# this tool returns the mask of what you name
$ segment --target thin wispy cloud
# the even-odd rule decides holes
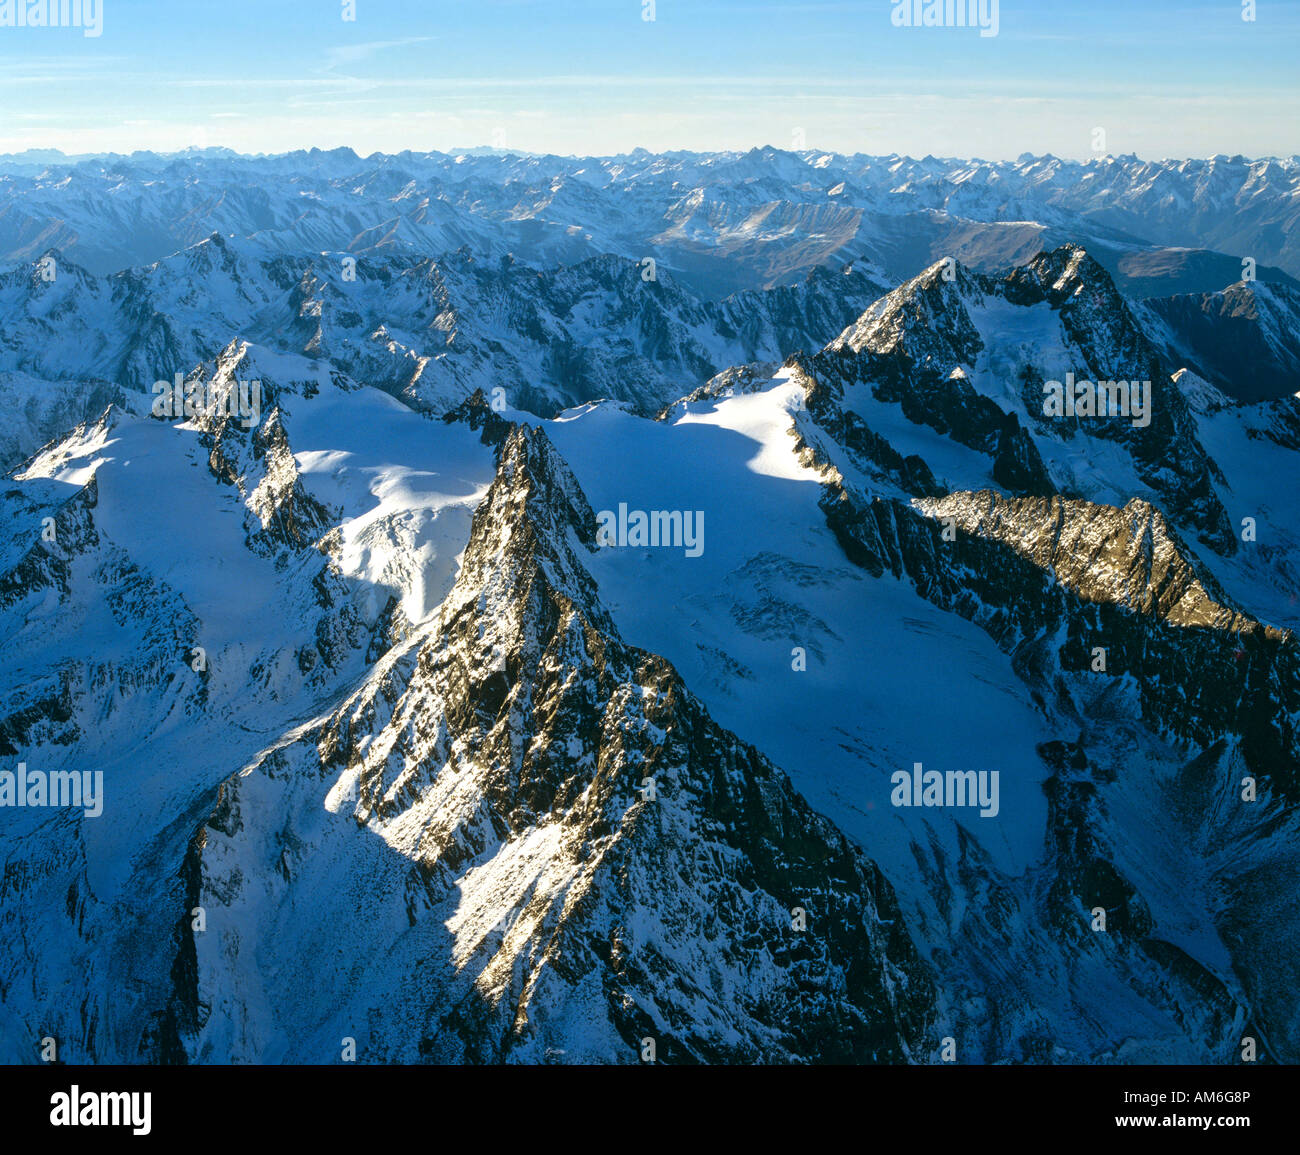
[[[104,147],[168,148],[185,141],[186,125],[230,147],[260,151],[347,145],[361,151],[463,146],[505,139],[522,150],[613,154],[639,145],[703,149],[789,143],[798,127],[811,148],[919,154],[968,146],[994,158],[1034,150],[1081,157],[1091,154],[1093,127],[1103,125],[1114,148],[1141,146],[1164,155],[1201,155],[1229,151],[1282,154],[1300,151],[1294,120],[1296,86],[1287,30],[1300,30],[1300,10],[1268,5],[1253,25],[1232,4],[1186,6],[1171,0],[1043,7],[1002,2],[998,36],[983,39],[973,29],[894,29],[890,2],[659,4],[653,21],[631,0],[562,5],[484,3],[425,11],[391,0],[366,0],[351,23],[334,10],[311,14],[231,0],[219,9],[176,9],[162,22],[140,8],[113,9],[99,40],[16,33],[0,37],[0,91],[39,91],[43,121],[9,119],[1,148],[83,147],[88,132],[104,135]],[[193,50],[218,38],[239,52],[217,56]],[[140,122],[169,126],[149,137]],[[1218,116],[1213,105],[1251,115]],[[1231,86],[1205,79],[1231,76]]]

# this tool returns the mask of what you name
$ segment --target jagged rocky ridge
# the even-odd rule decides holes
[[[666,661],[623,644],[580,560],[593,546],[594,516],[543,432],[515,428],[503,445],[497,479],[478,511],[460,575],[434,623],[385,660],[339,709],[225,784],[187,859],[187,874],[217,933],[183,939],[198,964],[178,988],[175,1021],[188,1027],[175,1044],[194,1057],[329,1061],[344,1034],[357,1037],[367,1061],[639,1061],[643,1038],[655,1038],[660,1061],[924,1061],[931,1046],[934,993],[879,870],[794,793],[785,777],[757,752],[716,726]],[[316,960],[333,955],[337,927],[361,913],[340,971],[321,975]],[[296,941],[301,965],[268,969],[257,961],[284,934]],[[243,1016],[238,996],[252,984],[274,1010],[254,1027]],[[794,908],[806,909],[812,933],[791,929]]]
[[[1081,435],[1116,441],[1132,459],[1137,475],[1180,520],[1195,527],[1200,539],[1222,553],[1236,548],[1225,510],[1214,490],[1215,467],[1197,439],[1187,404],[1105,272],[1078,247],[1064,246],[997,280],[957,267],[936,266],[883,299],[817,357],[795,363],[808,376],[840,387],[867,381],[877,400],[900,404],[905,416],[992,458],[994,479],[1006,489],[1023,494],[1050,494],[1060,487],[1040,457],[1035,433],[1068,440]],[[1054,418],[1043,416],[1043,382],[1064,378],[1068,366],[1077,381],[1150,382],[1149,425],[1114,419]],[[1022,344],[996,369],[974,316],[1001,301],[1026,311],[1045,306],[1051,313],[1039,315],[1049,328],[1058,326],[1064,350],[1047,352],[1057,363],[1048,362],[1034,346]],[[972,369],[1016,384],[1017,391],[1004,398],[1005,408],[970,384]],[[915,480],[919,493],[933,487],[923,475]]]

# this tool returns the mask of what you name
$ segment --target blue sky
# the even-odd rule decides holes
[[[0,27],[0,153],[46,146],[76,152],[221,145],[253,153],[346,145],[362,153],[496,145],[520,150],[607,154],[641,146],[654,150],[805,146],[857,152],[1012,157],[1026,151],[1076,157],[1092,156],[1093,129],[1105,128],[1105,151],[1149,157],[1297,153],[1297,58],[1300,53],[1300,1],[1259,0],[1255,22],[1243,22],[1241,0],[1182,4],[1167,0],[1000,0],[996,37],[967,28],[895,28],[892,0],[753,2],[749,0],[655,0],[653,21],[643,20],[643,0],[355,0],[355,21],[344,21],[341,0],[189,0],[171,5],[143,0],[102,0],[102,35],[88,38],[75,28]]]

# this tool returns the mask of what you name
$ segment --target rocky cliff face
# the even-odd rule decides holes
[[[370,1061],[641,1061],[643,1040],[652,1039],[661,1062],[924,1061],[933,1045],[934,987],[902,925],[893,892],[873,863],[805,804],[764,756],[715,724],[665,660],[623,644],[581,560],[592,548],[596,523],[576,482],[542,432],[517,428],[503,444],[497,479],[478,511],[459,577],[436,620],[377,670],[339,709],[228,782],[193,845],[199,903],[209,908],[214,934],[194,937],[195,981],[176,993],[197,1028],[180,1042],[194,1058],[264,1057],[268,1046],[289,1061],[330,1061],[344,1036],[356,1036]],[[301,993],[320,950],[354,959],[323,1001]],[[365,919],[339,943],[339,927],[358,895],[339,891],[323,910],[315,900],[339,878],[365,879]],[[301,943],[301,968],[262,967],[257,944],[286,933]],[[252,983],[264,992],[266,1013],[252,1022],[243,995]],[[410,1023],[397,1038],[380,1023]]]
[[[1300,289],[1292,283],[1235,282],[1218,291],[1153,297],[1136,306],[1147,319],[1153,336],[1162,345],[1166,361],[1192,369],[1239,401],[1253,402],[1294,396],[1300,389]]]
[[[1065,245],[998,280],[954,266],[937,265],[881,300],[816,357],[796,362],[798,371],[836,393],[863,384],[877,401],[900,406],[905,417],[992,459],[992,479],[1011,492],[1042,495],[1052,492],[1086,495],[1079,479],[1045,465],[1043,450],[1055,442],[1066,450],[1078,436],[1113,442],[1131,462],[1137,480],[1215,551],[1230,553],[1237,547],[1215,487],[1216,469],[1198,440],[1185,399],[1105,272],[1079,248]],[[1044,405],[1046,383],[1063,382],[1068,372],[1076,382],[1120,381],[1147,385],[1150,404],[1143,417],[1047,415]],[[1020,318],[1011,328],[1007,306]]]

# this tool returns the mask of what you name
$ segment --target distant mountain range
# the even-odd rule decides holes
[[[577,263],[598,253],[657,260],[697,294],[714,298],[738,289],[793,283],[815,266],[867,260],[895,284],[947,255],[981,271],[1000,271],[1066,241],[1084,244],[1129,296],[1215,291],[1241,278],[1243,257],[1254,260],[1260,280],[1300,276],[1300,235],[1292,207],[1300,182],[1300,157],[1247,160],[1241,156],[1159,162],[1108,156],[1085,162],[1029,156],[1006,162],[838,154],[761,148],[742,153],[648,153],[582,158],[473,152],[358,156],[348,149],[245,158],[224,149],[67,160],[46,152],[0,158],[0,260],[34,260],[52,247],[97,274],[151,263],[215,234],[255,238],[270,251],[297,255],[325,250],[360,254],[401,246],[431,257],[466,246],[483,260],[507,254],[529,264]]]

